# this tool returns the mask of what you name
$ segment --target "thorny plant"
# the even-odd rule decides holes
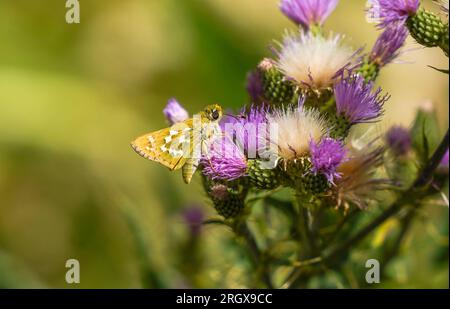
[[[418,0],[369,0],[366,13],[381,32],[372,49],[365,54],[362,48],[355,49],[347,45],[343,35],[326,33],[322,25],[338,4],[338,0],[281,0],[280,10],[298,26],[298,30],[286,33],[282,42],[273,47],[273,58],[264,58],[248,76],[248,90],[251,100],[238,114],[224,116],[219,123],[224,133],[209,145],[208,153],[199,161],[205,190],[220,217],[207,220],[204,224],[219,224],[231,229],[250,254],[254,270],[250,287],[307,287],[312,279],[329,271],[341,271],[352,250],[370,234],[376,232],[387,220],[395,218],[401,227],[394,240],[382,246],[381,263],[387,264],[398,252],[403,239],[420,208],[432,199],[448,202],[442,191],[448,178],[448,131],[439,143],[441,132],[436,128],[434,111],[424,109],[419,111],[411,129],[395,126],[382,136],[356,137],[353,128],[364,122],[370,128],[382,117],[384,104],[389,104],[389,97],[373,84],[383,68],[397,59],[409,34],[422,46],[440,48],[448,58],[448,2],[440,1],[441,16],[421,8]],[[188,119],[188,112],[173,98],[163,112],[171,124]],[[277,231],[270,233],[251,224],[258,220],[267,220],[267,229]],[[284,269],[283,276],[275,275],[279,269]],[[276,127],[275,133],[269,132],[271,127]],[[438,70],[447,74],[448,70]]]

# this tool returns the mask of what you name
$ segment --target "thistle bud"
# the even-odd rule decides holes
[[[379,67],[376,63],[365,60],[359,69],[358,72],[361,76],[363,76],[366,81],[373,81],[378,77],[379,71]]]
[[[409,130],[403,127],[399,126],[393,126],[386,134],[385,138],[387,144],[394,154],[400,156],[404,156],[410,151],[412,142]]]
[[[256,160],[249,160],[248,162],[247,175],[249,176],[249,180],[251,184],[260,189],[264,189],[269,190],[276,188],[280,185],[279,173],[277,168],[271,169],[265,169],[261,167],[260,161]]]
[[[388,95],[381,96],[381,88],[374,89],[373,82],[368,82],[360,75],[355,75],[341,80],[334,86],[334,90],[336,103],[336,116],[331,116],[330,118],[334,127],[330,135],[334,138],[342,138],[347,136],[350,125],[374,121],[383,114],[383,104],[389,99]]]
[[[206,191],[213,202],[215,208],[218,214],[222,216],[227,219],[229,218],[233,218],[239,215],[243,209],[244,205],[241,194],[235,190],[221,183],[215,182],[205,179],[204,183],[205,187],[209,186]]]
[[[333,89],[330,87],[326,88],[320,89],[302,89],[300,92],[300,100],[298,100],[299,104],[304,106],[308,108],[315,108],[321,110],[326,109],[327,105],[333,97]]]
[[[304,157],[291,161],[286,164],[286,173],[289,177],[291,181],[290,185],[293,189],[314,194],[319,194],[325,192],[330,186],[326,176],[322,174],[315,174],[311,171],[313,166],[309,157]]]
[[[427,47],[434,47],[443,45],[444,38],[449,28],[446,27],[438,16],[431,12],[426,10],[420,9],[415,15],[409,17],[406,24],[409,30],[412,37],[420,44]]]
[[[333,115],[329,115],[328,120],[330,124],[330,125],[333,129],[330,132],[330,137],[337,139],[342,139],[348,136],[350,129],[352,125],[351,121],[346,117],[344,115],[332,114]]]
[[[217,184],[212,186],[210,190],[210,195],[214,204],[214,207],[218,213],[220,215],[226,218],[233,218],[239,215],[243,209],[244,205],[242,200],[240,194],[229,188],[225,185],[221,184]]]
[[[313,166],[310,157],[303,157],[286,163],[286,172],[291,180],[291,186],[295,189],[314,194],[322,193],[328,189],[330,185],[326,177],[322,174],[315,174],[311,172]]]
[[[265,59],[259,64],[258,68],[262,76],[262,82],[264,97],[272,103],[275,104],[286,104],[291,103],[296,101],[296,88],[293,82],[287,80],[285,76],[275,67],[270,59]]]
[[[300,158],[288,161],[284,163],[285,169],[287,175],[293,182],[297,184],[302,181],[304,175],[308,173],[310,170],[312,165],[310,159],[307,157],[302,157]]]
[[[319,174],[315,175],[311,173],[310,173],[306,175],[305,176],[302,182],[304,190],[313,194],[319,194],[325,192],[330,186],[330,184],[324,174]]]

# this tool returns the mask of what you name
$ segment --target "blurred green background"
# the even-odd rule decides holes
[[[249,101],[245,89],[245,75],[262,57],[271,55],[268,48],[273,39],[280,39],[284,28],[295,28],[277,9],[278,0],[81,0],[81,24],[65,23],[66,8],[64,0],[1,0],[0,8],[0,287],[117,288],[162,287],[246,287],[240,264],[240,254],[227,229],[215,226],[204,227],[197,248],[190,243],[189,229],[184,222],[183,212],[190,207],[200,207],[207,217],[215,214],[202,191],[199,177],[188,188],[178,173],[170,173],[163,167],[143,160],[130,149],[129,142],[138,135],[166,126],[162,111],[169,97],[175,97],[193,113],[214,101],[234,110]],[[376,127],[381,133],[392,124],[410,124],[418,107],[433,105],[439,114],[441,128],[448,126],[448,77],[426,66],[448,67],[448,60],[439,49],[423,49],[409,40],[406,49],[412,50],[400,58],[407,63],[389,65],[381,74],[379,84],[393,96],[386,107],[386,118]],[[410,238],[414,243],[392,281],[382,283],[381,287],[448,287],[448,255],[442,264],[436,261],[436,247],[448,245],[448,223],[448,209],[430,204],[429,221],[419,222]],[[366,22],[364,14],[365,0],[342,0],[325,27],[346,34],[348,42],[355,47],[364,46],[369,50],[378,35],[373,25]],[[69,286],[65,281],[65,261],[72,257],[81,262],[81,284]],[[199,258],[193,249],[203,252]]]

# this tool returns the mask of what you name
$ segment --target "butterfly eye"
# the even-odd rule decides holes
[[[211,116],[213,120],[217,120],[219,117],[219,112],[217,110],[213,110],[211,114]]]

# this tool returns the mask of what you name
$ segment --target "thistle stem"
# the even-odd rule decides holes
[[[309,210],[307,206],[309,204],[308,197],[305,197],[298,193],[296,193],[296,200],[298,208],[298,212],[297,221],[293,221],[297,229],[302,247],[304,249],[303,254],[304,258],[310,258],[317,251],[317,247],[313,236]]]
[[[439,165],[441,161],[449,147],[449,131],[447,128],[447,132],[437,149],[431,158],[428,163],[422,171],[420,175],[414,183],[413,187],[418,188],[422,187],[429,184],[432,178],[434,172]]]
[[[305,259],[308,261],[313,260],[317,263],[323,259],[320,257],[316,257],[318,249],[314,239],[312,227],[310,223],[310,215],[307,206],[309,203],[307,197],[296,191],[295,197],[297,208],[297,215],[294,219],[293,224],[302,250],[298,252],[298,257],[300,260]],[[293,288],[304,269],[302,266],[311,265],[315,263],[303,263],[302,265],[295,268],[288,276],[285,282],[282,286],[284,288]]]
[[[382,260],[382,265],[386,265],[397,255],[406,236],[409,230],[412,225],[413,220],[416,214],[416,209],[412,209],[401,219],[401,226],[399,232],[392,245],[384,252]],[[383,270],[387,268],[383,267]]]
[[[243,222],[238,222],[233,228],[236,234],[243,237],[252,257],[252,260],[255,266],[261,274],[261,278],[265,285],[269,288],[273,288],[273,286],[268,265],[263,252],[261,252],[253,235],[251,231],[248,227],[247,223]]]
[[[399,211],[403,205],[410,204],[418,205],[417,201],[421,199],[424,195],[423,187],[429,184],[435,171],[449,146],[449,132],[447,129],[447,132],[437,149],[425,167],[416,179],[412,186],[407,190],[388,208],[381,214],[357,233],[332,250],[328,253],[324,255],[324,260],[330,261],[339,256],[350,248],[358,243],[374,230]]]
[[[428,163],[418,176],[412,186],[407,190],[389,207],[381,214],[354,235],[341,244],[322,254],[317,259],[321,257],[321,261],[328,263],[336,263],[338,257],[347,252],[349,249],[357,244],[378,227],[391,217],[397,214],[400,209],[405,205],[413,205],[414,209],[410,209],[410,212],[415,212],[420,205],[419,201],[425,196],[427,192],[423,187],[429,185],[432,179],[434,173],[449,147],[449,132],[447,129],[447,132],[443,139],[431,158]],[[299,268],[292,271],[283,287],[291,288],[302,279],[301,269]],[[401,233],[400,242],[406,232],[406,230]],[[408,228],[410,224],[409,222],[405,227]]]

